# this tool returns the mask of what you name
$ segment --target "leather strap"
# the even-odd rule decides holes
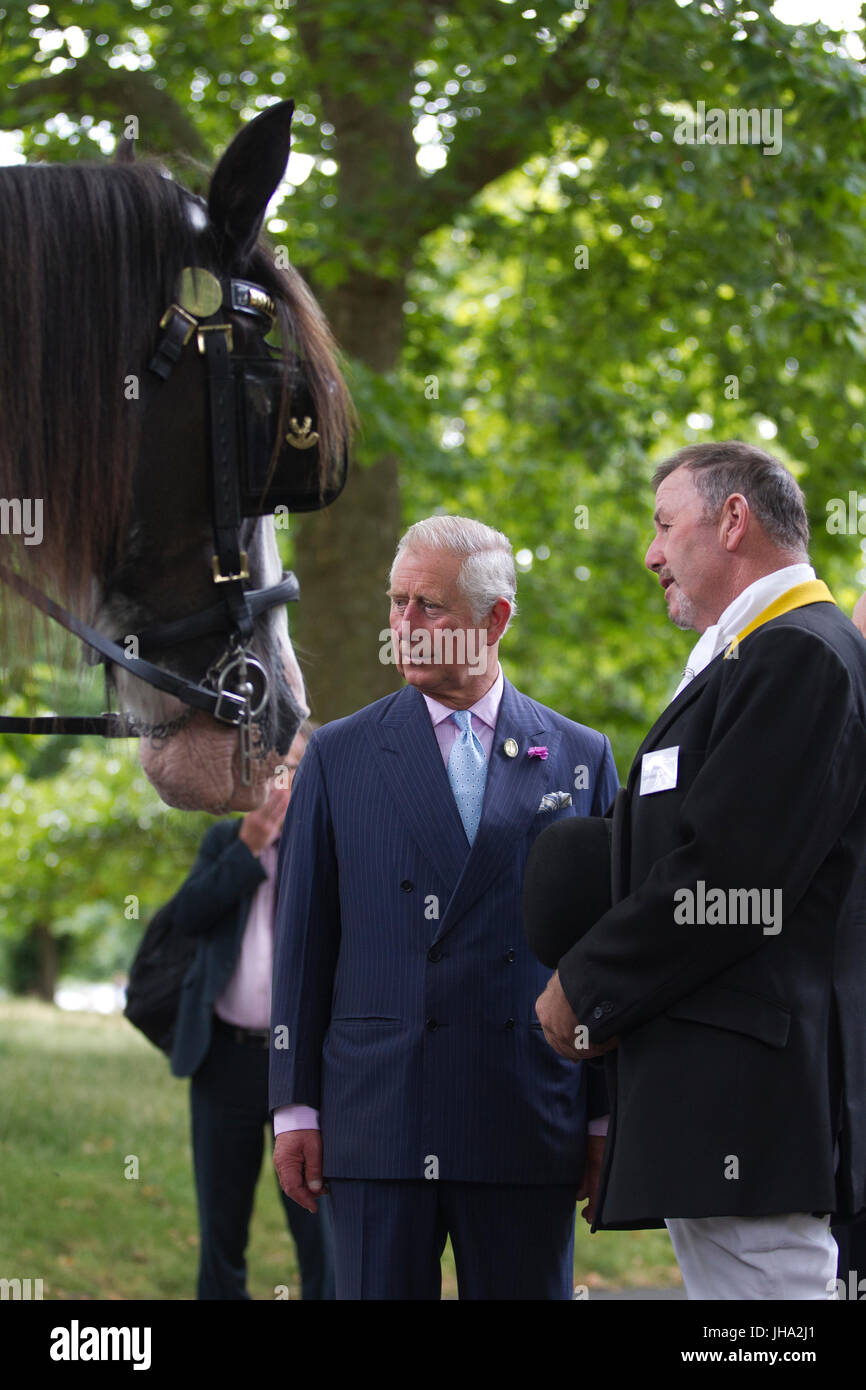
[[[196,325],[196,320],[179,306],[172,304],[166,312],[160,325],[165,330],[160,339],[148,369],[166,381],[179,358]]]
[[[246,703],[243,697],[226,691],[218,692],[187,680],[141,659],[128,656],[124,649],[38,591],[18,575],[0,564],[0,579],[62,626],[100,653],[105,658],[158,689],[175,696],[186,704],[202,710],[228,724],[239,725],[245,715]],[[23,718],[15,725],[22,731],[28,720]]]
[[[242,575],[244,570],[239,542],[239,531],[242,521],[239,491],[236,397],[229,342],[230,325],[206,322],[199,332],[199,339],[203,344],[207,360],[211,451],[211,486],[212,520],[221,595],[228,608],[230,620],[244,646],[252,639],[253,621],[246,602]]]
[[[208,633],[225,631],[225,608],[220,602],[192,615],[149,627],[138,634],[139,652],[160,649],[192,640]],[[295,601],[299,599],[299,583],[293,572],[284,572],[281,582],[269,588],[246,591],[245,598],[254,619],[272,607]]]

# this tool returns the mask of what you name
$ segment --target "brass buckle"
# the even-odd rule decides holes
[[[212,556],[212,565],[213,579],[214,583],[231,582],[246,579],[250,577],[248,566],[248,559],[247,552],[241,550],[241,562],[242,568],[240,573],[236,574],[223,575],[220,570],[220,561],[217,555]]]
[[[200,354],[206,354],[206,345],[204,334],[208,332],[225,332],[227,349],[230,353],[233,351],[232,324],[224,323],[226,324],[202,325],[198,326],[197,339],[198,350]]]
[[[198,325],[198,320],[186,310],[176,303],[172,303],[166,310],[159,321],[160,329],[168,326],[174,315],[178,316],[186,323],[187,327],[181,346],[185,346]]]

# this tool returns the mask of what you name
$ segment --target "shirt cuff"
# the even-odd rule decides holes
[[[607,1136],[608,1124],[610,1116],[606,1115],[588,1121],[587,1132],[589,1136]],[[286,1107],[286,1109],[295,1108],[299,1109],[303,1107]]]
[[[299,1104],[290,1104],[276,1108],[273,1113],[273,1124],[275,1137],[284,1132],[290,1132],[303,1129],[319,1130],[319,1112],[314,1108]]]

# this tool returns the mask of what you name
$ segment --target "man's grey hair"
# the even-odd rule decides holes
[[[436,515],[418,522],[409,528],[399,542],[390,574],[391,584],[397,561],[408,551],[443,551],[464,557],[458,576],[458,584],[469,605],[474,622],[478,622],[487,616],[498,598],[505,598],[511,605],[513,616],[516,611],[516,571],[511,543],[504,534],[476,520],[454,515]]]
[[[806,556],[810,535],[804,496],[791,472],[776,458],[755,447],[738,440],[688,445],[662,463],[653,474],[652,484],[654,491],[666,477],[680,467],[686,467],[693,475],[696,488],[703,498],[705,519],[714,520],[719,516],[727,498],[736,492],[745,497],[750,509],[768,536],[779,548]]]

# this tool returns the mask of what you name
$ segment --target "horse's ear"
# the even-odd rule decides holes
[[[115,163],[130,164],[135,162],[135,142],[133,138],[122,135],[117,142],[113,158]]]
[[[220,241],[222,258],[227,262],[242,261],[249,255],[259,234],[269,200],[283,177],[290,150],[290,131],[294,102],[288,100],[270,106],[246,125],[234,139],[223,155],[212,177],[208,201],[210,220]]]

